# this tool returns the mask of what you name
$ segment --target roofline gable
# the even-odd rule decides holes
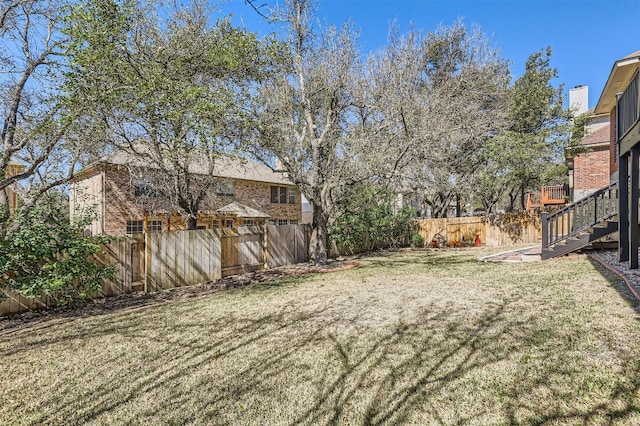
[[[599,99],[594,110],[595,114],[605,114],[610,112],[616,102],[616,95],[624,90],[634,74],[636,69],[640,67],[640,49],[616,61],[613,66]]]

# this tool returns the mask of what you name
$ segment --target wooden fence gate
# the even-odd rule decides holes
[[[298,263],[306,261],[308,257],[309,233],[307,227],[296,225],[282,225],[278,226],[270,225],[267,228],[267,267],[271,268],[283,265]]]
[[[264,268],[264,252],[265,239],[264,228],[257,226],[251,226],[247,227],[238,227],[237,229],[225,228],[221,228],[221,241],[222,251],[221,267],[222,277],[226,276],[255,271]]]

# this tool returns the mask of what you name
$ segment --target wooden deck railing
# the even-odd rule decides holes
[[[567,190],[564,185],[557,185],[553,186],[546,186],[542,187],[541,192],[541,206],[550,205],[565,204],[568,199],[568,195]]]
[[[563,185],[556,185],[552,186],[543,186],[540,193],[530,193],[527,195],[526,210],[530,210],[550,205],[557,205],[566,204],[569,198],[568,189]]]
[[[614,182],[608,186],[599,190],[585,198],[563,208],[551,214],[546,213],[542,213],[542,248],[545,249],[560,242],[578,234],[613,217],[618,214],[618,182]]]
[[[640,70],[638,70],[623,93],[619,97],[617,103],[617,108],[618,122],[617,133],[618,141],[622,140],[629,131],[640,119]]]

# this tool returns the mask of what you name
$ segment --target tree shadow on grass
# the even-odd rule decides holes
[[[233,424],[356,424],[371,425],[394,424],[489,424],[606,423],[626,419],[638,413],[639,363],[633,357],[625,358],[615,380],[599,390],[577,389],[582,384],[581,370],[572,365],[574,345],[582,337],[578,328],[568,337],[534,314],[517,315],[517,300],[506,299],[485,304],[472,315],[461,306],[426,301],[420,310],[386,326],[366,323],[369,312],[345,301],[330,300],[318,305],[287,304],[269,313],[200,314],[203,304],[175,305],[183,321],[169,322],[164,317],[167,307],[157,307],[141,324],[141,312],[128,312],[83,324],[77,337],[62,333],[59,340],[117,335],[142,345],[119,369],[118,359],[103,359],[112,368],[79,370],[74,379],[44,393],[34,423],[130,422]],[[107,376],[78,385],[84,374]],[[29,345],[0,354],[8,356],[33,347]],[[55,343],[56,336],[42,337],[42,346]]]

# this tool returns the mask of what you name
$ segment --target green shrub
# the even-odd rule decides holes
[[[419,234],[413,234],[411,238],[411,246],[414,247],[424,247],[424,241],[423,237]]]
[[[369,186],[351,189],[343,199],[348,200],[339,205],[339,209],[330,226],[329,238],[344,252],[353,253],[409,245],[411,236],[412,212],[408,208],[396,212],[395,201],[395,194],[389,191]]]
[[[0,299],[6,298],[6,292],[16,292],[28,298],[34,299],[44,296],[54,296],[60,305],[90,296],[100,289],[103,279],[113,277],[114,269],[95,262],[91,259],[102,251],[101,245],[108,242],[107,238],[100,236],[89,237],[83,236],[83,231],[92,218],[90,214],[69,222],[66,205],[61,202],[59,195],[54,194],[49,196],[34,207],[21,209],[13,216],[3,218],[2,229],[12,229],[11,233],[5,233],[0,241],[0,290]]]

